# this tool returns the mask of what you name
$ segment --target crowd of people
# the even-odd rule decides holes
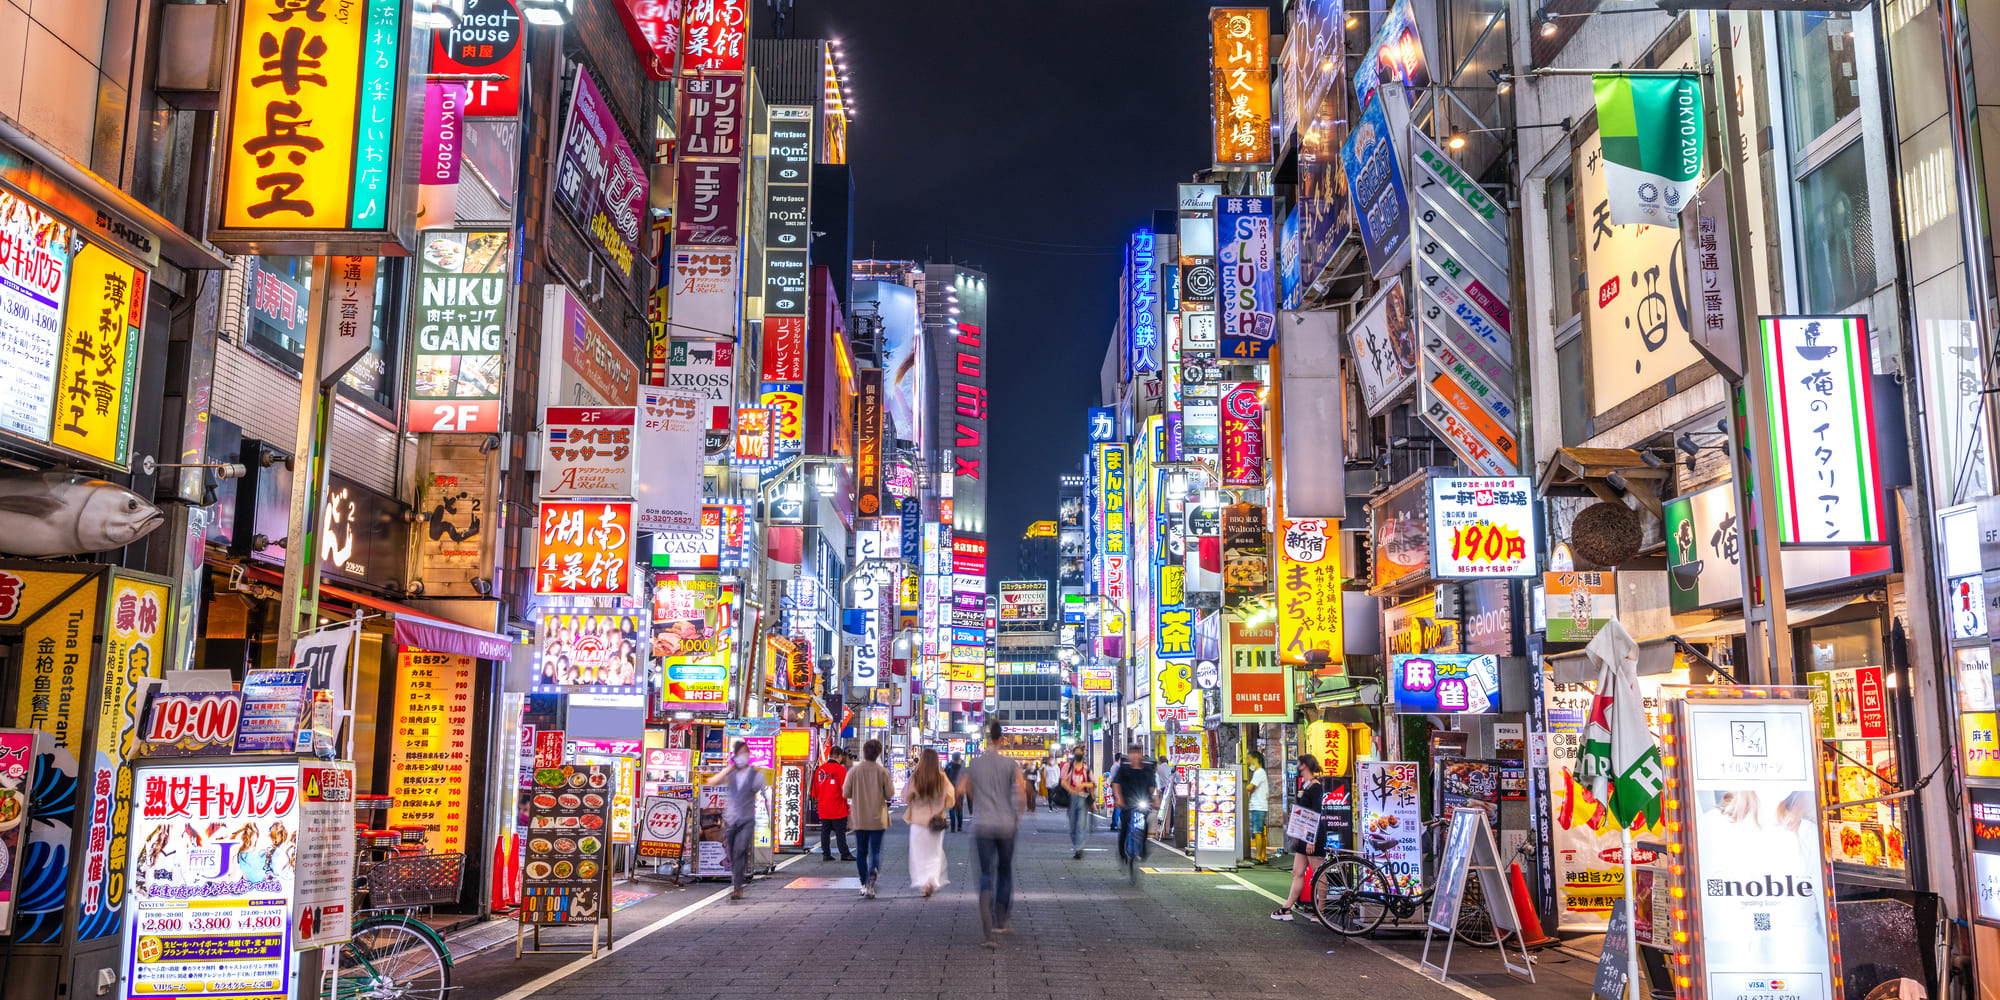
[[[968,760],[954,753],[945,761],[935,749],[923,748],[899,795],[877,739],[864,742],[859,760],[844,748],[833,747],[811,777],[810,793],[819,822],[822,861],[853,861],[862,899],[877,897],[883,840],[895,821],[892,805],[900,799],[908,832],[910,885],[926,899],[949,883],[945,834],[970,829],[979,868],[979,903],[985,946],[996,947],[996,935],[1008,932],[1012,897],[1014,843],[1022,815],[1039,808],[1066,813],[1074,859],[1081,859],[1099,809],[1106,811],[1123,862],[1130,824],[1155,814],[1164,786],[1160,770],[1136,743],[1104,773],[1093,769],[1084,746],[1021,763],[1001,753],[1001,726],[989,722],[985,750]],[[724,834],[732,869],[731,899],[741,899],[748,881],[755,803],[767,785],[761,770],[751,766],[747,746],[739,740],[725,769],[709,781],[725,790]],[[1264,833],[1269,801],[1269,782],[1262,754],[1251,750],[1243,794],[1248,820],[1247,863],[1264,864],[1270,860]],[[1306,756],[1299,761],[1302,793],[1317,791],[1317,762]],[[1288,903],[1273,918],[1290,919]],[[1137,837],[1143,859],[1148,838]],[[1301,890],[1295,877],[1291,895],[1294,901]]]

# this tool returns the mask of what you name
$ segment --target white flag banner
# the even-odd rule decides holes
[[[697,393],[647,386],[640,391],[639,467],[645,471],[635,484],[637,507],[636,528],[648,531],[699,531],[703,499],[703,443],[708,414],[703,398]]]

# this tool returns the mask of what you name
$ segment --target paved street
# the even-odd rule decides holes
[[[658,996],[742,1000],[866,997],[927,998],[987,993],[1021,998],[1402,997],[1488,996],[1502,1000],[1588,995],[1590,965],[1550,951],[1538,963],[1539,987],[1506,979],[1491,953],[1459,950],[1450,987],[1425,979],[1389,955],[1417,956],[1422,938],[1361,943],[1343,941],[1302,917],[1290,925],[1267,919],[1286,886],[1286,872],[1193,873],[1189,861],[1156,845],[1150,863],[1160,869],[1131,888],[1116,864],[1109,834],[1099,830],[1082,861],[1072,860],[1063,816],[1041,811],[1026,821],[1018,846],[1014,928],[991,953],[982,948],[976,907],[977,867],[967,835],[947,834],[951,884],[927,901],[907,885],[907,828],[892,829],[885,852],[880,899],[859,899],[852,865],[793,855],[776,875],[759,881],[741,903],[720,898],[727,886],[658,887],[657,894],[617,914],[620,948],[589,963],[573,955],[512,957],[512,942],[461,962],[454,983],[458,997],[478,1000]],[[544,934],[545,945],[562,946],[579,939],[574,930]],[[838,879],[837,887],[809,887],[817,879]]]

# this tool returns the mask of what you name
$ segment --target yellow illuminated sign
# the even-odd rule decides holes
[[[1263,8],[1218,8],[1211,10],[1212,44],[1214,153],[1217,165],[1272,163],[1270,58],[1269,54],[1269,11]]]
[[[228,228],[311,229],[347,228],[365,25],[358,5],[313,3],[302,0],[263,0],[243,3],[233,92],[229,112],[231,144],[226,153],[223,225]]]
[[[129,419],[135,387],[145,274],[94,244],[86,244],[71,263],[71,288],[64,322],[62,351],[51,440],[55,444],[117,465],[125,464],[129,443]]]
[[[1285,519],[1281,534],[1276,579],[1279,662],[1286,664],[1306,665],[1308,652],[1326,652],[1329,664],[1341,664],[1343,657],[1342,602],[1342,578],[1338,552],[1339,522],[1328,519]]]

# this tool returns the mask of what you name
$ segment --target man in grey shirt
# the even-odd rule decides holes
[[[756,809],[760,795],[768,785],[762,770],[752,766],[746,742],[738,739],[735,744],[729,766],[708,781],[709,785],[722,785],[724,792],[724,843],[730,857],[732,874],[732,891],[729,898],[735,900],[743,898],[743,888],[750,880],[750,855],[754,840]]]
[[[1025,809],[1027,787],[1021,767],[998,752],[1002,731],[1001,723],[996,719],[988,721],[986,749],[966,767],[957,784],[961,798],[970,796],[973,807],[973,833],[980,866],[980,913],[986,948],[996,947],[995,933],[1009,931],[1014,843],[1020,815]]]

